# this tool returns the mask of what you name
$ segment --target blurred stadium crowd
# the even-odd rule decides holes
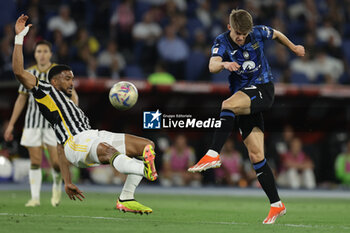
[[[17,16],[21,13],[29,14],[30,22],[34,25],[24,43],[25,60],[28,66],[34,62],[33,47],[36,41],[43,39],[49,40],[53,45],[54,61],[71,65],[76,75],[92,79],[107,77],[114,79],[121,77],[129,77],[145,79],[155,72],[168,72],[167,81],[182,80],[201,80],[218,82],[227,80],[221,78],[224,74],[210,75],[207,68],[212,43],[215,37],[226,30],[229,11],[234,8],[244,8],[252,14],[255,24],[268,25],[286,34],[293,42],[305,45],[307,54],[304,58],[296,58],[278,43],[272,43],[265,48],[276,82],[305,84],[303,83],[333,83],[348,84],[350,57],[350,0],[276,0],[260,1],[248,0],[242,1],[184,0],[111,0],[107,1],[89,0],[63,0],[59,1],[49,0],[2,0],[0,11],[0,26],[1,50],[0,67],[1,79],[12,79],[11,56],[14,34],[13,26]]]
[[[53,44],[53,62],[70,64],[76,76],[82,79],[93,79],[108,78],[116,80],[123,78],[146,80],[153,84],[162,83],[170,84],[178,80],[215,82],[226,82],[226,73],[211,75],[207,67],[214,38],[226,30],[228,15],[232,8],[243,8],[249,11],[254,18],[254,23],[268,25],[283,32],[296,44],[303,44],[306,48],[307,56],[298,59],[278,43],[267,44],[266,53],[276,82],[302,84],[350,84],[350,0],[275,0],[257,1],[251,0],[237,1],[191,0],[110,0],[106,1],[90,0],[1,0],[0,5],[0,81],[14,81],[11,63],[14,35],[13,27],[17,16],[23,13],[28,15],[33,26],[24,41],[25,67],[34,64],[33,49],[36,42],[45,38]],[[268,135],[266,149],[274,167],[278,185],[282,187],[314,189],[318,180],[330,181],[350,185],[350,144],[345,133],[324,135],[321,139],[315,139],[295,131],[292,126],[286,125],[283,131]],[[160,169],[160,185],[168,186],[214,184],[233,185],[242,187],[257,186],[256,176],[247,158],[243,144],[236,134],[226,144],[222,153],[223,164],[221,168],[206,172],[202,175],[186,173],[187,168],[193,164],[202,153],[198,148],[203,147],[203,140],[196,138],[197,142],[182,133],[156,138],[160,158],[157,165]],[[120,184],[125,178],[108,167],[100,167],[87,170],[75,170],[76,178],[98,183],[111,183]],[[18,145],[18,139],[7,145],[2,140],[3,131],[7,122],[2,122],[0,153],[8,157],[18,154],[25,158],[26,151]],[[113,122],[113,114],[102,114],[111,110],[102,106],[84,105],[89,110],[99,112],[107,119],[100,120],[92,119],[93,123],[103,125]],[[113,131],[121,131],[111,126]]]

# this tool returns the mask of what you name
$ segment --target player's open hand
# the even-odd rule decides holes
[[[294,51],[294,53],[298,56],[304,56],[305,54],[305,50],[304,46],[300,45],[296,45]]]
[[[240,67],[240,65],[236,62],[224,62],[224,64],[223,64],[225,69],[229,70],[230,72],[237,71]]]
[[[25,29],[26,25],[25,25],[29,17],[26,15],[22,14],[17,20],[15,25],[15,29],[16,35],[17,35],[23,31]],[[33,26],[31,25],[33,24],[30,24],[26,26],[30,27]]]
[[[79,190],[78,187],[77,187],[73,184],[65,184],[65,190],[67,194],[71,200],[76,200],[77,197],[80,201],[84,201],[83,200],[85,197],[82,192],[82,191]]]

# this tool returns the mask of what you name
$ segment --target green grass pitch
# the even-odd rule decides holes
[[[262,221],[267,214],[269,206],[266,198],[252,197],[222,196],[205,196],[141,194],[137,194],[137,200],[142,203],[153,208],[153,214],[147,215],[138,215],[120,212],[115,209],[116,194],[104,193],[100,194],[85,192],[86,198],[83,202],[69,200],[63,192],[64,197],[60,206],[56,208],[50,207],[50,192],[41,192],[41,206],[36,208],[27,208],[23,206],[29,197],[29,191],[0,191],[0,233],[76,232],[91,233],[106,232],[168,233],[225,232],[276,232],[280,233],[285,232],[291,233],[306,232],[350,232],[350,206],[349,199],[284,198],[287,209],[287,214],[279,219],[275,225],[262,225]]]

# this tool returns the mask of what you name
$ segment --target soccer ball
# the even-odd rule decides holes
[[[115,108],[119,110],[124,110],[122,111],[129,109],[134,106],[137,101],[138,97],[138,93],[137,89],[134,84],[131,83],[126,81],[122,81],[113,85],[113,86],[110,90],[109,95],[109,99],[111,103]]]

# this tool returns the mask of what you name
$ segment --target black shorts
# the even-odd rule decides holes
[[[241,115],[236,117],[236,124],[242,136],[243,140],[247,138],[253,129],[255,127],[259,127],[264,133],[264,122],[262,112],[266,110],[272,106],[274,99],[274,86],[272,82],[264,84],[258,84],[254,86],[251,86],[240,89],[240,91],[244,92],[250,97],[251,101],[251,115]]]
[[[251,100],[251,114],[252,114],[264,111],[271,107],[273,103],[274,99],[274,86],[272,82],[270,82],[263,84],[252,85],[241,89],[239,90],[243,92],[249,96]]]
[[[236,129],[238,129],[241,135],[243,140],[245,140],[249,135],[253,129],[254,127],[258,127],[263,133],[264,131],[264,122],[262,112],[257,113],[248,115],[242,115],[236,116],[235,123]]]

